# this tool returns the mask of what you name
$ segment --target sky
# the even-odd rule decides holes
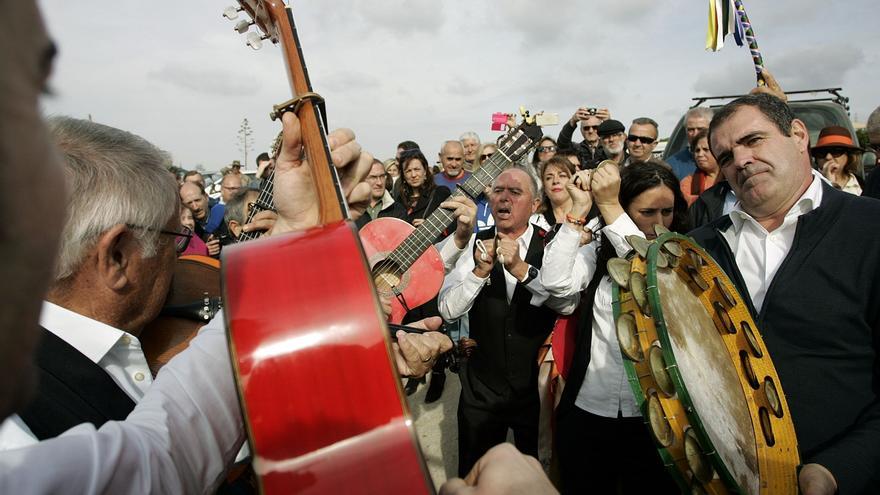
[[[735,45],[731,36],[720,53],[704,51],[709,2],[702,0],[509,0],[502,2],[450,0],[298,0],[291,3],[313,89],[325,97],[330,128],[353,128],[362,147],[380,159],[393,156],[400,140],[416,140],[430,159],[447,139],[456,139],[465,131],[476,131],[485,142],[500,135],[489,129],[493,112],[515,112],[522,105],[533,112],[558,113],[562,123],[580,106],[608,107],[613,117],[625,123],[645,115],[660,122],[660,136],[667,136],[695,96],[741,94],[756,84],[749,50]],[[138,134],[170,153],[176,166],[214,171],[244,157],[236,134],[247,117],[255,140],[245,166],[253,170],[256,153],[268,150],[281,125],[267,118],[272,106],[291,98],[281,50],[267,41],[259,52],[251,49],[221,14],[228,3],[204,0],[115,0],[38,0],[50,33],[60,51],[50,83],[53,95],[43,98],[44,113],[87,118]],[[766,64],[787,91],[841,86],[850,100],[852,120],[863,123],[880,102],[880,32],[876,28],[876,0],[825,1],[813,0],[746,0],[746,6]],[[560,126],[544,128],[546,135],[557,136]]]

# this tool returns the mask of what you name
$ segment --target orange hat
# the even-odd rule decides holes
[[[834,147],[841,148],[845,148],[862,151],[864,150],[856,145],[850,133],[846,128],[839,126],[829,126],[821,130],[816,143],[813,147],[814,150],[821,148],[830,148]]]

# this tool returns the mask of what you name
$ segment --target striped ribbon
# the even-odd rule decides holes
[[[764,85],[765,83],[761,74],[763,69],[764,64],[754,31],[750,22],[744,6],[742,0],[734,0],[735,2],[737,17],[745,36],[745,39],[748,44],[755,68],[759,85]]]
[[[764,63],[754,31],[745,10],[742,0],[709,0],[709,19],[706,40],[706,50],[719,51],[723,46],[725,37],[732,33],[737,46],[743,46],[745,41],[748,45],[754,64],[759,86],[765,84],[761,75]]]

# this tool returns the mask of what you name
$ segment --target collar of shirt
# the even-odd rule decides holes
[[[135,339],[130,334],[47,301],[43,302],[39,324],[75,348],[95,363],[99,363],[110,350],[124,337]]]
[[[787,225],[796,220],[799,216],[814,210],[820,206],[823,194],[822,187],[822,182],[826,179],[820,174],[814,170],[812,171],[813,179],[809,187],[786,214],[782,225]],[[742,209],[741,201],[737,201],[730,213],[730,216],[734,233],[738,233],[742,230],[744,223],[748,221],[751,226],[765,232],[767,231],[760,223]]]
[[[528,250],[529,244],[534,232],[534,225],[530,222],[526,230],[517,240],[519,246],[520,254],[523,260]]]

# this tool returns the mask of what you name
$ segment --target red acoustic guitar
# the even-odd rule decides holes
[[[444,276],[444,267],[439,253],[433,244],[441,233],[451,224],[453,217],[451,210],[436,208],[417,229],[405,221],[392,218],[381,218],[370,221],[360,231],[360,236],[373,276],[377,291],[382,295],[391,296],[392,306],[391,323],[400,323],[408,310],[427,302],[439,292]],[[542,130],[528,117],[524,122],[501,139],[498,144],[498,149],[487,161],[454,191],[453,195],[467,195],[475,200],[509,164],[523,157],[542,136]]]
[[[223,298],[231,353],[261,493],[364,493],[421,494],[434,492],[401,389],[399,375],[392,358],[389,331],[383,319],[372,276],[353,223],[347,219],[347,207],[329,154],[320,99],[311,90],[290,8],[280,0],[238,0],[240,4],[262,33],[248,39],[252,47],[262,38],[282,46],[295,99],[276,106],[274,116],[294,110],[300,119],[303,141],[320,206],[320,226],[307,231],[236,244],[223,251]],[[248,21],[242,21],[235,27],[240,33],[248,30]]]

